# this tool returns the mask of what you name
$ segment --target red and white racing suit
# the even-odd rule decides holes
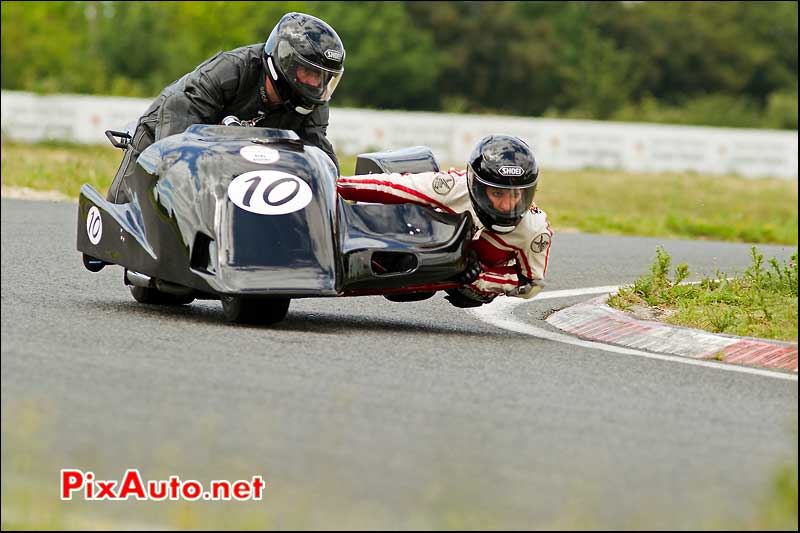
[[[338,193],[347,200],[388,204],[405,203],[415,203],[450,213],[470,212],[478,230],[473,238],[472,247],[477,253],[482,270],[477,280],[470,284],[469,288],[487,296],[501,294],[526,298],[532,297],[543,288],[553,233],[545,213],[534,204],[515,229],[510,233],[499,235],[484,227],[479,220],[473,208],[468,189],[466,172],[451,169],[445,172],[373,174],[340,177],[337,182]]]

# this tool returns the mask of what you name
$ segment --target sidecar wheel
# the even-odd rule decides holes
[[[284,319],[289,309],[290,299],[286,298],[278,299],[260,299],[246,298],[225,295],[221,297],[222,306],[226,319],[231,322],[243,324],[261,324],[265,325],[277,323]]]
[[[194,296],[179,296],[165,293],[153,288],[145,288],[131,285],[130,291],[135,300],[144,304],[168,306],[176,306],[189,304],[194,301]]]

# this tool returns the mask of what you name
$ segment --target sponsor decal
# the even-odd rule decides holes
[[[341,61],[343,53],[341,51],[333,49],[327,49],[324,53],[325,57],[328,59],[335,61]]]
[[[312,198],[312,191],[308,184],[299,177],[284,172],[264,170],[248,172],[240,175],[231,181],[228,187],[228,196],[235,205],[247,211],[263,215],[282,215],[301,210],[309,204]]]
[[[449,193],[453,188],[455,183],[455,178],[451,176],[447,175],[441,175],[435,177],[432,183],[433,190],[440,195],[445,195]]]
[[[87,234],[90,241],[93,245],[97,245],[100,241],[102,237],[102,219],[99,210],[95,205],[88,212],[86,224]]]
[[[268,164],[276,162],[280,159],[280,155],[278,151],[272,148],[261,146],[246,146],[241,148],[240,155],[245,159],[252,162],[260,164]]]
[[[501,166],[498,171],[503,176],[522,176],[524,173],[524,168],[517,166]]]
[[[540,253],[549,247],[550,243],[550,237],[549,233],[541,233],[534,238],[531,243],[530,247],[533,252]]]

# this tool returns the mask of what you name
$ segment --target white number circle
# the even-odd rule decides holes
[[[88,238],[92,244],[96,245],[100,242],[102,235],[102,219],[99,210],[95,205],[89,211],[87,216],[86,227]]]
[[[264,215],[279,215],[291,213],[302,209],[308,205],[312,198],[312,191],[308,184],[298,177],[284,172],[264,170],[266,171],[253,171],[242,174],[232,180],[228,187],[228,196],[235,205],[247,211]]]

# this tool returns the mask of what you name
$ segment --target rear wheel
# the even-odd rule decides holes
[[[282,321],[288,312],[290,302],[289,298],[273,299],[241,298],[243,297],[225,295],[221,297],[222,306],[226,319],[234,323],[249,324],[273,324]]]
[[[130,288],[131,293],[135,300],[144,304],[168,306],[176,306],[189,304],[194,301],[194,296],[179,296],[163,292],[153,288],[147,288],[131,285]]]

